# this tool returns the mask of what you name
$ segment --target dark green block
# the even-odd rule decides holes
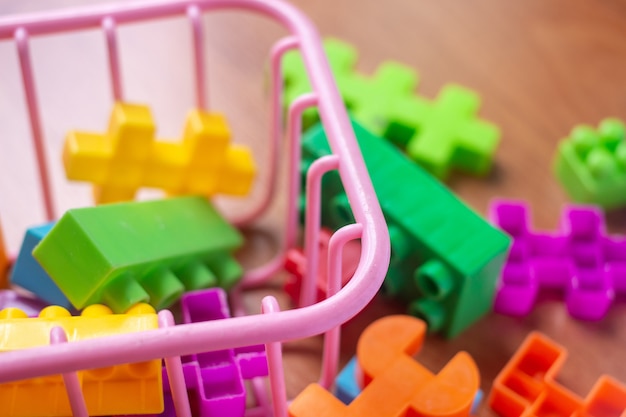
[[[410,310],[427,321],[431,330],[453,337],[491,310],[497,280],[511,242],[507,235],[494,227],[462,202],[445,186],[403,155],[397,148],[353,122],[357,139],[389,228],[392,250],[391,266],[384,285],[388,293],[410,302]],[[336,172],[324,178],[323,187],[323,225],[337,229],[353,220],[345,214],[347,206],[339,203],[345,196]],[[323,128],[319,125],[307,132],[303,140],[304,164],[310,164],[312,160],[329,153],[329,147]]]

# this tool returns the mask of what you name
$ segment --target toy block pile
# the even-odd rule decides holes
[[[373,134],[389,140],[404,150],[408,156],[438,178],[446,179],[452,169],[484,176],[490,171],[500,137],[500,130],[493,124],[476,117],[481,103],[479,96],[474,92],[458,85],[450,84],[444,87],[434,101],[413,93],[418,84],[417,72],[402,64],[390,61],[383,63],[371,77],[356,71],[357,53],[352,46],[334,39],[327,39],[323,44],[340,93],[352,117]],[[284,57],[283,68],[285,83],[285,107],[289,106],[298,96],[310,90],[305,66],[298,52],[291,52]],[[316,111],[309,111],[302,122],[305,129],[311,127],[318,119]]]
[[[156,311],[173,306],[180,298],[185,323],[229,318],[225,292],[237,284],[244,272],[233,253],[243,245],[242,234],[224,218],[207,198],[217,194],[243,196],[249,192],[255,173],[254,161],[248,148],[230,144],[230,131],[222,115],[195,110],[188,114],[181,143],[154,140],[155,126],[147,106],[115,103],[107,132],[103,134],[72,132],[67,135],[63,152],[63,160],[68,178],[93,182],[95,206],[68,210],[59,219],[29,228],[26,232],[18,255],[13,262],[6,253],[0,234],[0,284],[5,288],[5,272],[10,274],[11,289],[0,290],[0,352],[159,328]],[[46,377],[0,385],[0,414],[4,417],[35,417],[68,416],[74,411],[67,378],[75,378],[89,414],[94,416],[131,415],[173,415],[167,373],[158,359],[144,364],[130,364]],[[200,353],[184,360],[183,368],[191,403],[201,417],[244,416],[246,401],[245,380],[268,375],[264,346],[252,346],[218,352]],[[160,188],[170,196],[148,201],[132,201],[140,187]]]

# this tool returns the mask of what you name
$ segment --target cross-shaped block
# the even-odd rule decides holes
[[[140,187],[150,187],[162,189],[169,194],[199,194],[210,196],[220,193],[231,195],[244,195],[248,193],[255,175],[255,167],[252,155],[247,148],[230,144],[230,131],[223,116],[216,113],[209,113],[196,109],[191,111],[187,117],[182,142],[155,141],[155,125],[148,107],[117,102],[114,107],[107,132],[102,134],[71,131],[66,138],[63,155],[63,160],[67,177],[73,180],[93,182],[96,204],[132,200]]]
[[[283,57],[282,67],[284,82],[284,89],[283,106],[286,111],[290,104],[303,94],[312,91],[307,71],[299,51],[291,51]],[[346,86],[346,82],[352,77],[357,59],[357,50],[352,46],[336,39],[329,38],[324,40],[324,49],[335,81],[342,96]],[[317,109],[308,109],[303,116],[303,127],[305,130],[319,119]]]
[[[436,101],[429,105],[413,104],[413,108],[417,108],[413,114],[401,108],[396,115],[397,120],[407,120],[400,124],[416,126],[412,136],[405,137],[412,132],[406,129],[401,132],[386,132],[386,136],[391,136],[393,142],[406,143],[406,152],[410,157],[437,177],[445,179],[451,168],[456,168],[476,174],[486,174],[490,168],[499,141],[500,133],[497,126],[475,117],[481,102],[479,96],[470,90],[456,85],[448,85],[442,89]]]
[[[417,73],[412,69],[399,63],[388,61],[380,65],[374,75],[370,77],[356,73],[346,81],[346,87],[342,92],[346,103],[354,118],[375,135],[382,136],[389,124],[397,121],[391,110],[408,100],[414,99],[414,92],[418,83]]]
[[[491,408],[502,417],[533,417],[537,416],[566,417],[580,416],[591,417],[626,417],[626,386],[607,376],[601,376],[586,397],[582,398],[561,385],[556,379],[567,357],[567,350],[540,333],[534,331],[526,339],[495,379],[488,401]]]
[[[421,320],[408,316],[388,316],[373,323],[365,330],[359,339],[357,347],[357,357],[362,376],[363,390],[349,405],[345,405],[317,384],[310,384],[291,404],[288,412],[291,417],[397,417],[409,416],[438,417],[455,417],[468,416],[479,385],[479,372],[472,358],[466,352],[459,352],[436,376],[412,357],[422,346],[427,326]]]
[[[626,205],[626,127],[619,119],[605,119],[599,125],[597,130],[590,126],[583,125],[575,127],[568,138],[560,143],[554,165],[555,174],[573,201],[581,203],[592,203],[608,209]]]
[[[264,344],[202,353],[183,357],[183,371],[193,417],[244,417],[246,406],[246,380],[269,375]],[[184,323],[196,323],[231,318],[226,292],[217,288],[186,293],[181,300],[181,308]],[[163,368],[163,376],[165,396],[165,411],[158,417],[176,417],[171,390],[165,368]]]
[[[501,282],[495,301],[494,310],[505,314],[523,316],[531,311],[542,289],[558,290],[564,294],[567,309],[571,316],[585,320],[600,320],[606,315],[617,293],[626,294],[626,240],[622,237],[610,237],[605,230],[602,210],[588,206],[570,206],[563,211],[559,231],[551,233],[539,232],[532,230],[528,206],[521,202],[513,201],[495,201],[490,204],[490,220],[513,237],[513,245],[502,272]]]

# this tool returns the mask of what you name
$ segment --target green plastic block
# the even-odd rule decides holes
[[[356,73],[345,81],[345,87],[341,92],[354,119],[359,121],[369,131],[379,136],[384,134],[389,124],[393,123],[398,124],[399,120],[394,117],[398,107],[413,98],[414,92],[418,84],[418,76],[414,70],[404,65],[391,61],[387,61],[380,65],[374,75],[370,77]]]
[[[392,251],[390,268],[384,286],[387,293],[408,301],[410,312],[426,320],[430,329],[452,338],[491,310],[498,278],[512,240],[504,233],[491,225],[457,198],[453,193],[423,169],[412,162],[395,147],[388,142],[370,133],[353,121],[353,126],[370,176],[389,228]],[[338,175],[334,172],[326,175],[323,181],[323,222],[325,226],[336,229],[353,221]],[[306,133],[303,140],[303,155],[309,165],[313,159],[331,152],[322,126],[318,125]]]
[[[497,126],[475,117],[480,105],[480,96],[466,88],[451,84],[444,87],[435,101],[429,105],[422,105],[420,111],[413,114],[413,120],[411,121],[411,114],[403,113],[403,125],[412,125],[416,127],[410,138],[397,131],[386,131],[385,136],[396,143],[406,143],[406,153],[414,160],[438,178],[445,179],[452,168],[479,175],[483,175],[489,172],[499,142],[500,132]]]
[[[619,119],[605,119],[599,125],[597,131],[588,125],[581,125],[574,128],[569,137],[563,140],[559,145],[554,165],[555,174],[573,201],[581,203],[592,203],[608,209],[626,205],[626,153],[625,126]]]
[[[284,99],[284,110],[286,111],[293,101],[301,95],[312,91],[311,87],[305,66],[299,51],[291,51],[284,55],[282,65],[283,77],[285,82]],[[355,65],[357,61],[357,52],[355,48],[348,44],[332,38],[324,39],[324,50],[328,59],[331,70],[333,74],[341,95],[345,87],[346,82],[353,74]],[[306,129],[314,124],[320,119],[316,107],[306,111],[303,116],[303,129]]]
[[[225,221],[206,198],[193,196],[143,202],[131,202],[68,210],[33,251],[33,255],[78,310],[93,303],[104,303],[120,314],[138,302],[148,302],[158,309],[164,308],[175,302],[184,291],[216,286],[231,288],[242,275],[242,268],[232,256],[232,252],[243,244],[243,237]]]

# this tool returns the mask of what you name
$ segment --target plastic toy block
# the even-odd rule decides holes
[[[438,416],[455,417],[468,416],[475,395],[479,386],[479,372],[472,358],[466,352],[459,352],[436,376],[411,357],[421,348],[427,327],[421,320],[408,316],[388,316],[376,321],[365,330],[358,341],[357,350],[358,363],[363,376],[363,390],[349,405],[345,405],[317,384],[311,384],[291,403],[288,412],[291,417],[323,416],[328,417],[351,416],[358,417],[391,417],[414,416],[433,417]]]
[[[11,278],[11,283],[19,286],[31,292],[41,299],[50,304],[61,306],[67,309],[72,309],[71,303],[44,269],[40,265],[32,255],[33,250],[54,225],[54,221],[40,226],[29,228],[26,232],[20,251],[12,269]]]
[[[500,132],[497,126],[476,118],[476,114],[480,105],[480,99],[478,95],[470,90],[459,86],[450,84],[443,88],[436,101],[429,106],[421,106],[421,110],[413,114],[415,131],[410,138],[392,138],[396,142],[406,142],[406,153],[414,160],[434,175],[440,178],[446,178],[451,168],[455,168],[475,174],[484,175],[490,170],[495,152],[499,142]],[[393,133],[398,134],[397,128]],[[391,136],[390,132],[385,136]]]
[[[586,398],[580,398],[556,381],[559,372],[566,359],[567,353],[566,349],[539,333],[535,332],[529,335],[518,350],[495,379],[488,401],[491,408],[503,417],[537,417],[541,416],[562,417],[578,416],[595,417],[626,417],[626,386],[607,376],[600,377]]]
[[[372,182],[389,228],[392,253],[390,267],[383,287],[390,295],[400,297],[410,302],[409,311],[427,321],[431,329],[452,338],[491,310],[498,277],[508,252],[510,239],[506,234],[494,227],[464,204],[448,189],[424,170],[407,159],[397,148],[352,122]],[[322,186],[322,224],[335,230],[354,221],[337,172],[330,172],[324,176]],[[317,126],[306,133],[303,139],[303,158],[305,167],[319,157],[331,153],[322,126]]]
[[[626,205],[626,148],[625,133],[626,129],[623,123],[617,119],[606,119],[601,122],[596,130],[590,126],[582,125],[575,127],[567,138],[560,142],[554,164],[554,171],[557,178],[561,183],[572,200],[579,203],[592,203],[608,209]]]
[[[494,307],[497,312],[512,315],[523,316],[528,314],[534,306],[541,289],[558,290],[563,293],[569,314],[576,318],[586,320],[599,320],[605,316],[617,293],[626,294],[626,238],[607,236],[602,211],[592,206],[568,206],[563,210],[559,231],[552,233],[537,232],[532,230],[528,206],[520,201],[493,201],[490,206],[490,217],[492,222],[511,235],[514,241],[510,254],[503,269],[501,281]]]
[[[246,402],[245,380],[269,375],[264,345],[258,345],[218,351],[201,353],[183,358],[183,371],[193,416],[200,417],[244,417]],[[184,323],[193,323],[230,318],[226,293],[218,288],[187,293],[181,298],[181,307]],[[176,417],[170,388],[165,368],[163,368],[165,400],[165,410],[159,417]]]
[[[0,226],[0,289],[7,287],[8,283],[7,277],[9,265],[9,257],[6,250],[4,243],[2,228]]]
[[[0,290],[0,311],[9,308],[15,308],[19,309],[29,317],[35,317],[39,315],[40,311],[48,305],[39,299],[22,294],[10,289]]]
[[[414,99],[413,93],[418,83],[418,77],[415,71],[404,65],[389,60],[380,65],[373,76],[369,77],[356,73],[345,82],[346,86],[342,92],[344,99],[349,105],[352,116],[371,132],[379,136],[384,134],[388,125],[393,122],[397,122],[390,110],[397,112],[402,109],[396,109],[408,100]]]
[[[359,373],[358,365],[356,355],[348,362],[344,368],[340,371],[335,380],[334,387],[334,395],[342,402],[347,405],[349,404],[361,393],[362,389],[357,380]],[[475,415],[483,399],[483,392],[479,388],[474,397],[470,411],[470,415]]]
[[[69,210],[64,215],[33,250],[33,255],[76,308],[102,301],[118,313],[138,302],[149,302],[159,310],[175,302],[184,291],[216,286],[231,288],[242,274],[242,268],[230,254],[244,241],[238,231],[228,224],[205,198],[196,196],[141,202],[121,203]]]
[[[303,249],[297,248],[287,250],[285,265],[285,269],[290,275],[284,287],[285,292],[289,295],[293,303],[297,304],[300,296],[301,287],[306,268],[306,259]],[[329,229],[322,228],[319,235],[319,257],[318,274],[316,282],[317,293],[316,298],[317,302],[326,299],[329,243],[332,233]],[[349,241],[344,247],[342,255],[342,287],[349,281],[354,274],[360,260],[361,252],[360,242],[356,241]]]
[[[41,311],[38,318],[28,318],[24,311],[11,308],[0,311],[0,353],[15,350],[48,345],[50,338],[50,331],[55,327],[62,327],[65,331],[69,342],[94,338],[110,335],[150,330],[158,327],[157,315],[152,307],[140,304],[134,307],[125,314],[114,315],[108,307],[101,305],[92,305],[85,309],[80,316],[71,316],[69,312],[61,307],[55,306],[48,307]],[[160,359],[147,362],[121,365],[112,367],[79,371],[78,376],[89,415],[96,416],[119,414],[147,414],[163,411],[162,379]],[[0,384],[0,401],[3,417],[51,417],[72,415],[63,380],[60,375],[56,375]]]
[[[155,125],[148,107],[117,102],[114,107],[110,120],[108,131],[104,134],[79,132],[70,132],[66,138],[63,154],[63,161],[68,179],[93,182],[96,203],[106,203],[132,200],[140,187],[150,187],[162,189],[172,195],[195,194],[210,196],[218,193],[237,196],[246,195],[250,190],[256,170],[252,155],[246,147],[230,145],[230,130],[223,116],[215,113],[208,113],[195,109],[188,114],[181,143],[155,141]]]
[[[357,52],[354,47],[337,39],[328,38],[324,40],[323,47],[329,62],[330,67],[342,97],[346,87],[346,83],[352,75],[357,61]],[[285,82],[283,103],[286,111],[290,104],[294,101],[301,95],[312,91],[308,76],[307,71],[299,51],[290,51],[283,57],[282,67],[284,82]],[[303,118],[303,129],[307,129],[319,120],[319,116],[316,108],[305,111]]]

